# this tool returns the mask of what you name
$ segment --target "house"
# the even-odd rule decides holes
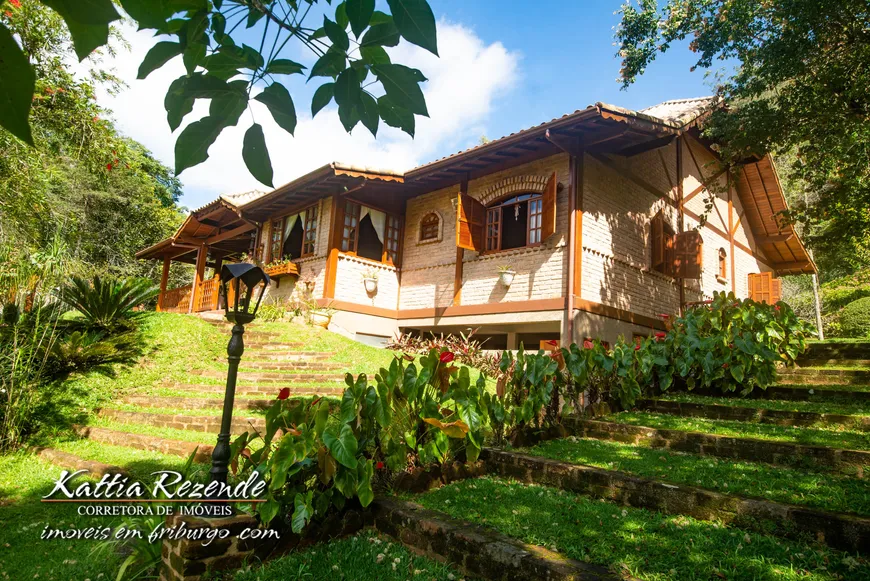
[[[777,214],[788,207],[771,157],[753,158],[727,172],[719,161],[715,146],[702,136],[698,126],[718,103],[714,98],[672,100],[637,112],[601,103],[402,173],[331,163],[270,192],[223,196],[192,213],[174,236],[136,254],[139,258],[164,260],[159,309],[186,312],[217,308],[217,282],[205,271],[248,254],[264,262],[277,280],[268,291],[273,300],[302,295],[336,309],[330,327],[365,342],[381,343],[399,331],[457,332],[475,328],[491,348],[510,348],[552,340],[565,342],[646,335],[663,325],[661,314],[672,314],[721,290],[770,302],[780,298],[780,276],[815,272],[815,267],[792,225],[782,225]],[[192,285],[178,290],[165,288],[170,261],[196,264]],[[509,286],[500,280],[500,266],[516,272]],[[365,278],[377,277],[375,292],[366,292]]]

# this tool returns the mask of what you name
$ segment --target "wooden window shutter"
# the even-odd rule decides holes
[[[458,195],[457,206],[456,237],[456,245],[461,248],[478,252],[482,252],[484,248],[484,235],[486,208],[479,202],[470,196],[460,192]]]
[[[769,272],[754,274],[749,274],[749,298],[757,302],[761,302],[769,304],[773,304],[781,299],[781,280],[773,278],[773,274]]]
[[[775,304],[782,300],[782,283],[781,279],[775,278],[771,278],[771,291],[770,304]]]
[[[700,279],[701,275],[703,258],[703,240],[701,234],[697,231],[694,230],[678,234],[676,238],[674,262],[674,273],[677,278],[690,279]]]
[[[651,224],[650,235],[651,257],[651,266],[653,270],[660,270],[664,262],[664,251],[665,247],[664,238],[664,219],[661,211],[653,217]]]
[[[556,229],[556,217],[557,195],[558,183],[555,171],[549,179],[545,187],[542,197],[542,212],[541,217],[542,221],[541,230],[541,241],[545,241],[555,233]]]

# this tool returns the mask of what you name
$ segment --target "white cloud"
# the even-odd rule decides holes
[[[184,204],[197,207],[223,193],[265,188],[248,173],[240,154],[243,134],[252,122],[252,115],[263,125],[275,173],[274,185],[280,185],[334,160],[366,166],[404,170],[474,143],[486,131],[486,122],[496,99],[512,90],[519,79],[519,53],[509,51],[499,42],[486,44],[469,28],[442,20],[438,26],[440,58],[406,42],[391,51],[392,60],[420,69],[430,79],[423,86],[431,118],[417,118],[416,139],[381,123],[377,140],[360,124],[349,136],[340,123],[333,104],[312,120],[307,102],[300,99],[297,103],[299,120],[294,138],[275,125],[264,105],[254,102],[237,127],[226,130],[212,146],[208,161],[181,174],[185,190]],[[116,96],[103,95],[100,100],[113,110],[118,127],[126,134],[142,142],[169,166],[173,165],[175,134],[170,133],[162,100],[168,85],[184,71],[179,59],[153,73],[144,81],[135,80],[138,65],[155,40],[148,34],[130,29],[124,33],[132,47],[132,52],[120,54],[113,63],[117,73],[131,87]],[[185,121],[195,121],[207,112],[206,104],[201,101]]]

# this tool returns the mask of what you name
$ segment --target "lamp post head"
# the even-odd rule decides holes
[[[221,292],[225,298],[225,316],[228,321],[244,325],[252,321],[255,317],[261,301],[270,282],[270,278],[261,268],[248,263],[225,264],[220,273]]]

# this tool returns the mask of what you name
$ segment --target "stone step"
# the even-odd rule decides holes
[[[239,371],[237,378],[244,381],[253,381],[265,383],[272,383],[293,381],[310,382],[343,382],[344,378],[344,374],[312,373],[272,372],[249,372]],[[226,378],[226,372],[222,371],[208,370],[201,370],[199,371],[192,371],[190,375],[195,375],[210,378],[218,378],[222,379]]]
[[[290,385],[280,385],[268,384],[270,385],[237,386],[235,392],[237,396],[263,396],[275,398],[280,390],[286,388],[290,389],[291,397],[300,396],[321,395],[340,396],[344,393],[345,387],[337,386],[316,386],[306,387]],[[174,385],[166,385],[165,387],[181,391],[196,393],[211,393],[223,395],[224,386],[196,384],[176,384]]]
[[[870,451],[851,450],[791,443],[760,439],[726,436],[697,432],[654,428],[574,417],[565,418],[565,427],[577,436],[633,444],[647,444],[654,448],[659,448],[705,456],[710,456],[791,466],[800,465],[806,460],[813,464],[836,468],[857,467],[860,475],[864,466],[870,467]]]
[[[341,365],[320,361],[259,361],[243,358],[240,364],[241,370],[250,371],[270,370],[283,371],[306,370],[329,371],[337,371],[342,369]]]
[[[702,488],[638,477],[624,472],[570,463],[506,451],[484,448],[480,457],[485,464],[489,473],[511,478],[522,482],[557,487],[565,490],[630,506],[672,514],[680,514],[703,520],[715,520],[727,523],[735,522],[768,533],[773,528],[773,533],[784,536],[807,535],[834,548],[850,551],[864,551],[870,544],[870,518],[755,498],[722,493]]]
[[[810,343],[804,353],[798,357],[798,361],[807,360],[843,360],[847,359],[858,360],[870,360],[870,341],[857,343]]]
[[[122,423],[141,424],[156,427],[172,428],[214,434],[220,433],[221,416],[200,416],[181,414],[167,414],[144,412],[134,412],[111,409],[102,409],[99,413],[100,417],[117,421]],[[265,419],[261,417],[233,417],[232,432],[235,435],[254,430],[261,431],[265,430]]]
[[[249,349],[253,351],[288,351],[297,350],[302,347],[304,347],[304,344],[300,342],[275,342],[256,340],[251,341],[245,340],[245,352],[247,353]]]
[[[196,443],[187,441],[167,439],[156,436],[125,432],[92,426],[78,426],[74,429],[79,435],[90,440],[101,443],[185,457],[189,457],[196,450],[194,461],[204,463],[210,462],[213,449],[213,445]]]
[[[830,384],[861,385],[870,383],[870,369],[841,369],[819,368],[782,368],[777,371],[777,378],[780,383],[819,384],[819,385]]]
[[[796,362],[797,366],[803,368],[816,368],[833,366],[834,367],[870,367],[870,359],[854,359],[832,358],[822,358],[818,359],[801,359]]]
[[[121,401],[126,404],[140,406],[147,408],[199,409],[208,408],[219,410],[223,408],[223,397],[142,396],[126,396]],[[233,408],[235,410],[262,410],[267,408],[273,403],[274,399],[253,399],[235,398]]]
[[[291,350],[287,351],[261,349],[246,349],[243,356],[243,360],[254,361],[318,361],[327,360],[335,354],[334,352],[300,351],[295,351]]]
[[[681,402],[653,399],[643,399],[637,401],[636,406],[641,409],[660,413],[664,413],[686,417],[701,417],[710,419],[729,420],[780,425],[785,426],[807,426],[815,424],[840,425],[847,426],[863,431],[870,431],[870,416],[862,416],[754,408],[714,404],[705,404]]]
[[[754,389],[750,397],[775,400],[806,401],[819,402],[848,399],[855,402],[870,402],[870,391],[866,391],[843,389],[816,389],[794,385],[773,385],[764,390]]]
[[[52,448],[37,448],[32,450],[37,456],[47,461],[60,467],[71,471],[86,470],[92,475],[96,477],[101,477],[107,474],[118,474],[129,476],[127,472],[120,467],[92,460],[87,460],[73,454]]]

